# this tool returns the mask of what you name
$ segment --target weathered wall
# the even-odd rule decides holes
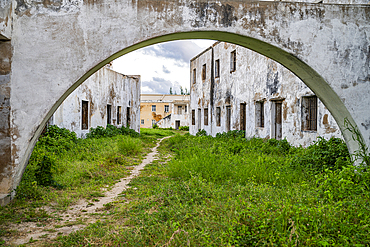
[[[141,89],[140,76],[133,76],[123,75],[108,68],[102,68],[90,77],[74,91],[70,94],[53,115],[53,124],[70,130],[76,132],[78,137],[83,137],[88,133],[90,128],[100,126],[106,127],[107,123],[107,104],[110,104],[112,108],[111,117],[112,115],[112,124],[118,127],[122,126],[126,126],[127,120],[127,107],[130,107],[130,128],[138,132],[140,131],[140,125],[139,121],[140,115],[140,109],[138,106],[140,103],[139,93]],[[82,100],[89,102],[89,117],[88,121],[89,125],[87,130],[82,130]],[[120,123],[117,122],[117,107],[121,105],[121,110]]]
[[[271,2],[256,2],[237,0],[199,0],[177,1],[173,0],[159,1],[139,0],[59,1],[30,1],[18,0],[13,2],[14,13],[11,20],[11,34],[12,56],[10,102],[11,112],[10,129],[18,134],[12,136],[12,163],[3,162],[0,167],[9,171],[7,176],[10,182],[0,188],[0,193],[8,193],[14,191],[20,180],[35,142],[49,118],[66,97],[87,78],[108,62],[133,50],[155,43],[179,39],[202,38],[231,42],[251,49],[276,60],[301,78],[321,100],[333,115],[341,129],[344,130],[343,119],[346,117],[359,128],[367,144],[370,145],[370,117],[368,105],[370,105],[370,65],[370,5],[347,5]],[[352,141],[350,133],[343,132],[344,137],[351,151],[358,146]]]
[[[318,102],[317,131],[305,131],[301,129],[302,117],[302,97],[315,95],[297,76],[281,65],[270,59],[248,49],[232,44],[222,42],[215,44],[191,60],[191,75],[195,67],[197,73],[196,84],[191,80],[191,109],[196,109],[196,124],[190,126],[190,133],[194,135],[199,129],[203,129],[214,136],[218,133],[226,132],[226,106],[231,106],[231,130],[240,130],[240,103],[246,103],[246,137],[254,137],[269,138],[273,136],[273,108],[275,100],[282,100],[282,136],[294,145],[308,146],[320,136],[327,138],[334,137],[342,137],[338,126],[328,110],[320,101]],[[260,101],[264,101],[264,127],[256,127],[256,104]],[[232,51],[236,51],[236,70],[230,73],[230,57]],[[220,76],[215,78],[212,64],[215,60],[220,60]],[[216,107],[221,107],[221,126],[216,126]],[[206,64],[207,72],[206,80],[202,80],[201,73],[203,64]],[[204,124],[204,108],[208,108],[209,124]],[[198,109],[202,110],[200,119]]]
[[[13,8],[14,4],[15,4],[13,0],[1,0],[0,3],[0,40],[9,40],[11,37],[11,30],[12,32],[11,26],[12,22]]]

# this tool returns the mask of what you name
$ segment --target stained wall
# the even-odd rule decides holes
[[[206,130],[208,134],[214,136],[219,133],[228,131],[226,106],[231,108],[230,130],[241,130],[241,104],[245,104],[246,129],[246,137],[254,137],[269,138],[274,137],[275,112],[275,102],[282,102],[282,138],[286,138],[289,142],[297,146],[308,146],[320,136],[327,138],[334,136],[341,137],[341,132],[333,117],[319,99],[317,106],[317,131],[308,131],[302,129],[303,114],[302,101],[304,97],[314,96],[314,94],[298,77],[278,63],[268,58],[250,50],[236,45],[224,42],[218,42],[191,60],[191,110],[195,110],[195,124],[190,126],[190,133],[194,134],[200,129]],[[258,127],[256,116],[258,111],[255,105],[259,102],[264,102],[264,127]],[[236,52],[236,71],[231,71],[231,52]],[[215,76],[215,60],[219,61],[220,72],[219,77]],[[217,106],[221,111],[220,126],[217,125],[216,117]],[[206,64],[206,79],[202,80],[202,69]],[[208,109],[208,125],[205,124],[205,109]],[[196,69],[196,81],[193,80],[194,69]]]
[[[140,93],[141,85],[140,76],[134,76],[124,75],[105,67],[95,73],[82,84],[72,93],[66,99],[55,112],[50,122],[60,127],[66,128],[77,133],[77,137],[83,137],[88,133],[90,128],[100,126],[106,127],[107,123],[107,105],[111,105],[111,124],[118,127],[125,126],[129,124],[130,128],[138,132],[140,131],[140,125],[139,121],[140,117]],[[88,129],[82,129],[82,101],[88,101]],[[121,111],[119,115],[117,113],[119,105],[121,107]],[[127,122],[127,113],[129,110],[129,122]]]

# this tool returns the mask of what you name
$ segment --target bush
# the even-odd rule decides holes
[[[189,131],[189,126],[181,126],[180,125],[179,130],[184,131]]]
[[[290,164],[293,167],[300,167],[311,171],[315,173],[322,172],[326,169],[333,170],[339,170],[351,163],[350,156],[346,145],[342,139],[333,137],[328,140],[320,137],[314,143],[314,144],[305,149],[301,149],[296,152]]]
[[[154,129],[158,129],[160,127],[156,124],[155,124],[151,127]]]
[[[123,126],[119,128],[118,128],[115,126],[108,124],[106,128],[99,126],[95,128],[90,128],[90,130],[88,134],[87,132],[86,138],[96,138],[111,137],[119,135],[128,135],[134,137],[138,137],[141,135],[128,127]]]
[[[203,129],[201,130],[199,130],[196,134],[196,136],[207,136],[207,132]]]

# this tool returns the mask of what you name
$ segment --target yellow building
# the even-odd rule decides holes
[[[189,126],[189,109],[190,95],[180,95],[158,94],[141,94],[140,113],[140,128],[151,128],[155,124],[162,128],[167,128],[171,127],[177,129],[181,126]]]

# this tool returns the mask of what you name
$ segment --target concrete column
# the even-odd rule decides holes
[[[12,54],[11,41],[0,42],[0,205],[6,204],[10,201],[10,197],[6,195],[8,195],[11,189],[13,168],[12,163],[13,163],[11,149],[12,151],[11,144],[12,140],[11,139],[10,116],[11,115],[10,98],[11,86],[10,88],[11,80],[11,64]]]

